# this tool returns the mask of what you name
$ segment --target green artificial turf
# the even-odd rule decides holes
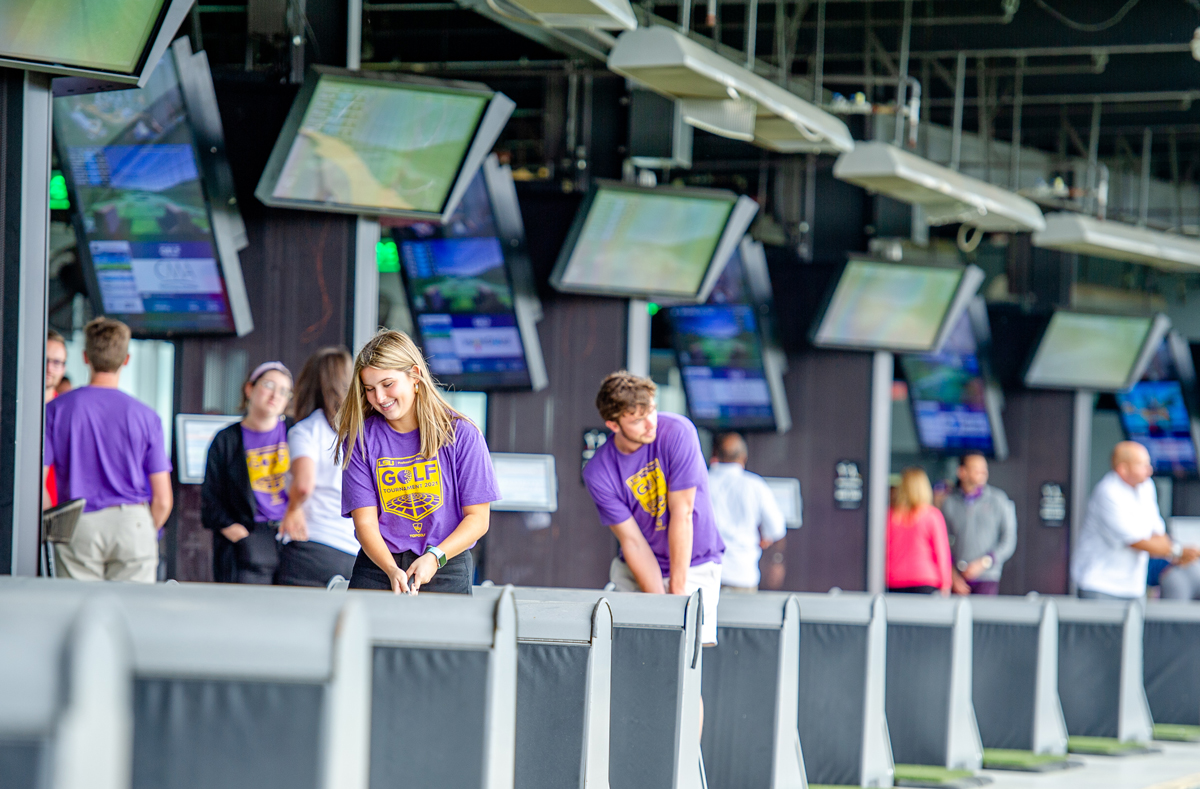
[[[1089,755],[1120,756],[1148,752],[1145,743],[1129,742],[1121,742],[1114,738],[1103,737],[1071,736],[1068,740],[1068,749],[1070,753]]]
[[[1180,724],[1154,724],[1153,731],[1153,739],[1161,741],[1192,742],[1200,742],[1200,726]]]
[[[1065,767],[1070,764],[1065,756],[1050,754],[1036,754],[1030,751],[1021,750],[984,748],[983,767],[987,769],[1027,771],[1042,771],[1059,767]]]
[[[918,782],[922,784],[952,784],[956,781],[974,777],[974,773],[969,770],[956,770],[939,766],[925,765],[895,764],[895,782]]]

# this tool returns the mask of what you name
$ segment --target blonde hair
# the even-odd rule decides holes
[[[366,449],[363,432],[366,419],[373,410],[361,380],[361,371],[366,368],[402,371],[417,383],[414,406],[420,438],[419,455],[425,459],[433,458],[441,448],[454,443],[457,420],[470,421],[453,409],[443,397],[430,373],[423,354],[410,337],[403,332],[381,329],[364,346],[355,358],[350,388],[338,411],[336,419],[337,445],[335,451],[335,461],[347,467],[353,446],[358,445],[366,458]]]
[[[908,467],[903,470],[900,483],[897,490],[896,510],[903,514],[909,514],[932,504],[933,495],[931,483],[925,471],[918,467]]]

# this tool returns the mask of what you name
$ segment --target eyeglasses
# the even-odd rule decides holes
[[[47,359],[46,364],[47,368],[54,369],[60,369],[65,368],[66,362],[65,360],[51,359]]]
[[[292,389],[285,388],[273,381],[269,380],[260,380],[259,385],[269,392],[277,394],[285,400],[290,400],[293,394]]]

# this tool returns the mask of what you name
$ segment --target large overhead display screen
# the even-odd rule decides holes
[[[585,200],[551,277],[552,285],[562,291],[632,297],[669,298],[703,302],[757,210],[756,203],[727,191],[663,188],[653,189],[601,182]]]
[[[929,352],[937,349],[983,279],[982,271],[972,265],[965,269],[929,267],[877,261],[852,259],[846,266],[833,291],[823,315],[813,335],[814,344],[819,346],[906,352]]]
[[[1128,392],[1116,394],[1122,426],[1129,438],[1142,444],[1147,448],[1156,474],[1179,476],[1191,476],[1197,473],[1196,445],[1193,439],[1192,428],[1182,385],[1178,380],[1140,381]]]
[[[1054,313],[1038,345],[1025,377],[1026,385],[1032,387],[1117,391],[1129,388],[1136,382],[1169,328],[1169,320],[1164,316],[1122,316],[1059,311]]]
[[[441,216],[452,209],[495,140],[511,110],[512,102],[480,84],[378,77],[366,78],[353,72],[325,69],[312,73],[298,97],[255,194],[268,205],[359,213],[374,213],[404,216]]]
[[[967,450],[977,450],[994,457],[997,453],[997,438],[1004,445],[999,414],[997,394],[991,390],[983,369],[969,315],[963,314],[939,353],[926,355],[901,355],[900,360],[908,385],[908,394],[920,445],[927,450],[943,454],[958,454]]]
[[[0,60],[24,63],[31,69],[60,73],[115,78],[125,82],[135,82],[143,68],[151,69],[157,64],[149,61],[162,52],[192,4],[191,0],[110,0],[106,2],[91,0],[3,0],[0,4]]]
[[[394,229],[393,236],[397,244],[404,281],[420,341],[434,376],[442,383],[464,390],[531,389],[535,382],[529,357],[534,356],[533,367],[542,365],[533,321],[521,321],[513,280],[514,268],[519,262],[506,252],[483,171],[471,183],[448,224],[410,223]],[[522,323],[532,338],[523,336]]]
[[[137,337],[235,333],[236,328],[226,275],[235,276],[240,290],[240,268],[231,262],[231,272],[223,271],[194,135],[172,52],[161,59],[145,88],[62,97],[54,100],[55,141],[76,212],[80,254],[96,311],[125,321]]]

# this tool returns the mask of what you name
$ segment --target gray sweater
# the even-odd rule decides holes
[[[974,580],[999,581],[1004,563],[1014,554],[1017,540],[1017,528],[1015,506],[1003,491],[987,484],[979,498],[968,502],[960,488],[956,488],[943,502],[941,509],[946,520],[953,559],[956,564],[960,561],[972,561],[988,554],[992,555],[995,564]]]

